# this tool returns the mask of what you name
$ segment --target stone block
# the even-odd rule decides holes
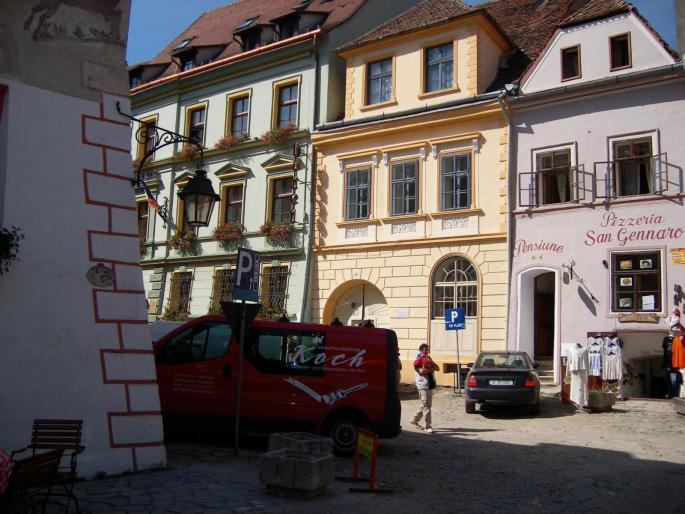
[[[294,432],[290,433],[272,433],[269,438],[269,452],[284,449],[288,449],[316,454],[331,454],[333,451],[333,442],[331,438],[317,435],[305,432]]]
[[[315,454],[284,448],[262,455],[260,463],[260,481],[266,485],[267,493],[272,494],[308,498],[316,497],[324,492],[327,484],[334,478],[335,458],[332,454]]]

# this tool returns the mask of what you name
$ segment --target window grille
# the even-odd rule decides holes
[[[176,311],[180,313],[190,314],[190,309],[191,293],[193,276],[192,272],[187,271],[185,272],[174,272],[171,277],[170,292],[168,300],[168,306],[169,310]]]
[[[212,295],[210,298],[209,312],[214,313],[222,312],[221,311],[220,301],[232,301],[236,275],[235,269],[217,269],[214,273],[213,280]]]
[[[265,266],[262,270],[260,278],[260,297],[259,302],[264,306],[286,310],[288,296],[287,291],[290,270],[288,266]]]

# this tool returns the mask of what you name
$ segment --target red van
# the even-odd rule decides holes
[[[400,432],[400,402],[398,398],[399,366],[397,339],[393,330],[258,320],[253,322],[245,338],[241,403],[241,432],[307,431],[331,436],[337,454],[350,455],[354,449],[357,426],[367,426],[381,437],[396,437]],[[205,316],[184,324],[154,343],[156,366],[163,419],[167,427],[180,424],[230,430],[233,426],[238,346],[225,317]]]

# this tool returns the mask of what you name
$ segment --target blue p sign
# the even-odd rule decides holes
[[[465,311],[463,307],[459,307],[452,309],[445,309],[445,330],[458,330],[465,329]]]
[[[258,300],[260,256],[257,252],[239,247],[237,255],[236,278],[233,295],[235,299],[254,301]]]

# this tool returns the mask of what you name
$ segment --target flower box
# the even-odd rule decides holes
[[[173,159],[176,160],[183,161],[192,160],[196,156],[199,151],[197,145],[191,144],[187,144],[182,147],[182,149],[173,153]]]
[[[186,252],[190,252],[192,249],[196,240],[195,233],[191,230],[187,229],[182,231],[174,233],[168,241],[168,245],[172,248],[183,253]]]
[[[298,130],[297,126],[292,124],[288,124],[283,127],[276,127],[268,131],[261,135],[259,139],[262,144],[269,145],[280,145],[286,141],[291,134]]]
[[[269,243],[275,246],[284,246],[290,243],[290,236],[294,230],[294,224],[286,221],[287,222],[267,222],[260,226],[260,231],[267,239]]]
[[[231,134],[227,134],[221,138],[215,143],[214,148],[217,149],[229,149],[246,141],[250,137],[246,134],[241,134],[237,135]]]
[[[223,244],[229,244],[238,242],[242,239],[245,228],[243,224],[239,222],[228,222],[217,225],[213,230],[212,235],[214,239]]]

